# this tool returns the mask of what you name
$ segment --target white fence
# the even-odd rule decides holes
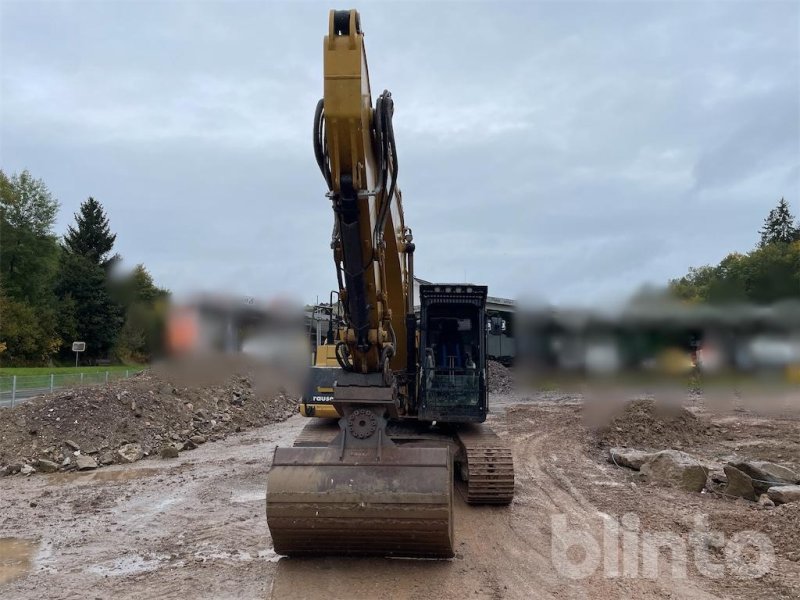
[[[144,369],[129,369],[125,370],[101,371],[66,373],[55,373],[40,375],[17,375],[0,377],[0,407],[13,407],[18,403],[27,399],[58,390],[86,385],[94,385],[107,383],[111,381],[127,378]]]

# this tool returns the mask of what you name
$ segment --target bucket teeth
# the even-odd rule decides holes
[[[452,459],[447,448],[383,448],[378,462],[374,452],[368,449],[348,449],[340,459],[340,450],[335,447],[276,448],[272,467],[268,476],[267,501],[267,519],[276,553],[288,555],[367,555],[444,558],[453,556]]]

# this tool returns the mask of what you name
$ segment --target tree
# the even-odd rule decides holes
[[[109,291],[103,267],[84,255],[64,251],[62,253],[58,279],[56,283],[56,292],[63,306],[59,314],[59,323],[62,328],[62,338],[67,345],[76,338],[87,343],[86,357],[107,357],[114,344],[123,322],[123,308],[113,300]]]
[[[0,344],[3,348],[2,356],[5,362],[18,365],[27,364],[40,364],[48,362],[51,357],[59,348],[61,341],[54,333],[54,325],[51,313],[38,310],[26,303],[17,301],[0,294],[0,315],[2,315],[2,340]]]
[[[731,253],[716,266],[706,266],[698,268],[691,268],[688,275],[670,282],[669,289],[673,296],[686,301],[719,304],[730,302],[746,302],[760,304],[768,304],[787,299],[800,298],[800,240],[789,244],[772,243],[756,249],[747,254]]]
[[[800,239],[800,230],[794,223],[794,218],[785,199],[782,197],[777,206],[770,211],[760,232],[761,236],[759,247],[764,247],[770,244],[777,243],[782,243],[787,244]]]
[[[128,274],[114,279],[113,296],[125,310],[125,322],[118,336],[114,349],[114,353],[118,359],[124,361],[147,362],[160,350],[163,334],[166,305],[169,295],[167,291],[156,286],[153,281],[152,277],[143,265],[139,264]]]
[[[3,359],[18,364],[38,364],[49,359],[61,343],[56,332],[55,300],[52,288],[58,262],[58,246],[53,227],[59,206],[41,179],[36,179],[26,170],[9,177],[0,169],[0,282],[2,286],[0,293],[0,344],[4,345]]]
[[[69,252],[82,256],[94,263],[105,268],[110,266],[120,258],[116,255],[109,257],[116,238],[116,234],[111,233],[108,219],[101,204],[92,197],[90,197],[80,205],[79,213],[75,213],[76,226],[70,225],[64,239],[64,245]]]
[[[0,170],[0,243],[2,247],[0,254],[0,275],[5,293],[10,298],[36,306],[52,305],[52,282],[58,262],[58,243],[52,231],[59,205],[53,197],[42,180],[33,178],[27,170],[9,178]]]

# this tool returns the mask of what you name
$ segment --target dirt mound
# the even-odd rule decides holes
[[[613,417],[608,424],[600,427],[596,430],[599,446],[622,446],[658,450],[666,448],[694,446],[707,440],[707,436],[714,435],[714,427],[708,422],[699,418],[684,408],[660,403],[649,399],[640,399],[627,403],[621,413]]]
[[[224,437],[227,433],[286,419],[296,411],[297,400],[283,392],[258,392],[249,378],[237,375],[221,379],[217,385],[187,386],[152,370],[128,379],[101,386],[70,389],[33,399],[12,409],[3,409],[0,425],[0,468],[11,474],[26,464],[46,470],[77,468],[78,457],[91,457],[100,466],[158,453],[164,446],[171,445],[178,449],[191,449],[200,443]]]
[[[514,387],[513,378],[509,369],[500,363],[495,361],[489,360],[487,363],[487,384],[489,393],[506,393],[512,391]]]

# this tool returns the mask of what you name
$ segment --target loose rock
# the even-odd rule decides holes
[[[86,455],[80,455],[76,457],[75,462],[78,470],[91,470],[97,468],[97,463],[94,457]]]
[[[179,449],[170,444],[162,447],[160,454],[161,458],[165,459],[172,458],[177,458],[179,455]]]
[[[655,453],[628,448],[615,447],[609,450],[609,461],[615,464],[637,470],[639,470],[643,464],[655,456]]]
[[[39,459],[36,464],[37,468],[40,472],[46,473],[50,473],[55,472],[58,468],[58,464],[52,461],[45,459]]]
[[[796,502],[800,501],[800,485],[785,485],[779,486],[770,487],[767,493],[770,499],[776,504],[782,504]]]
[[[764,461],[749,461],[750,464],[771,476],[784,481],[788,484],[800,484],[800,475],[786,467],[775,463]]]
[[[121,446],[117,451],[117,456],[122,463],[133,463],[143,458],[144,452],[140,445],[135,443],[131,443]]]
[[[706,484],[707,470],[693,457],[683,452],[675,450],[665,450],[654,454],[646,463],[641,466],[641,471],[651,483],[678,488],[693,492],[700,492]]]
[[[756,501],[756,495],[752,479],[751,477],[739,469],[731,465],[725,465],[724,471],[728,481],[725,491],[727,495],[745,498],[752,501]]]
[[[744,462],[728,463],[747,475],[751,478],[754,489],[757,494],[767,493],[768,489],[773,486],[780,485],[791,484],[792,482],[775,477],[758,467],[755,463],[743,461]]]

